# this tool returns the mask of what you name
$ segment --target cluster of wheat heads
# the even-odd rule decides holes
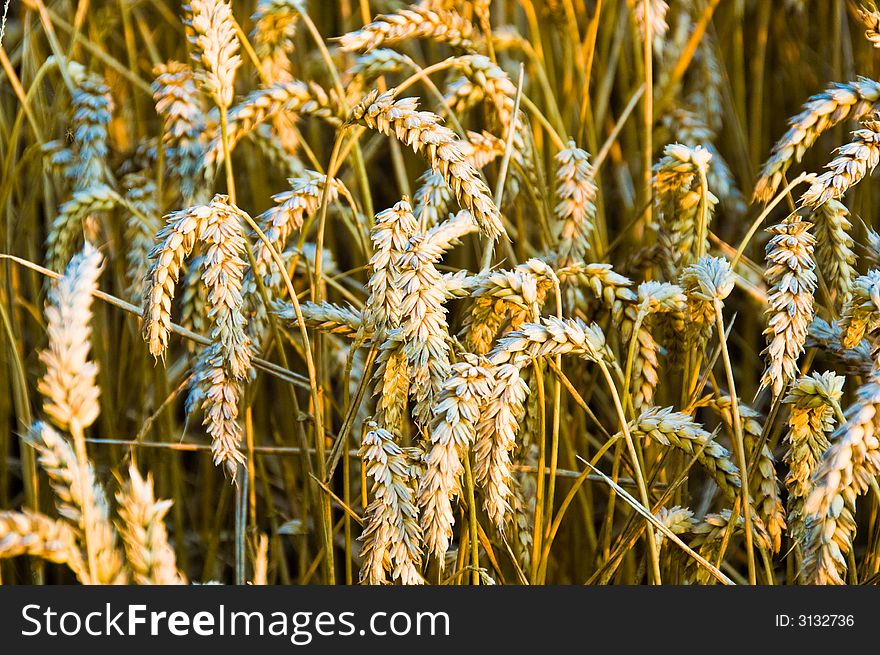
[[[880,523],[875,495],[880,467],[880,247],[871,175],[880,161],[880,82],[844,71],[872,72],[880,13],[854,2],[721,3],[716,0],[332,2],[199,0],[114,6],[95,0],[84,14],[36,0],[10,28],[0,58],[7,84],[0,89],[0,151],[4,282],[0,293],[4,362],[0,474],[0,580],[69,581],[71,574],[41,563],[65,564],[80,583],[186,584],[189,580],[266,583],[465,584],[623,583],[864,583],[880,575]]]

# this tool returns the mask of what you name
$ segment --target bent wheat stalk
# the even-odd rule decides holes
[[[829,170],[818,176],[801,198],[801,203],[808,207],[816,207],[830,200],[842,197],[849,189],[857,184],[866,176],[872,173],[880,161],[880,121],[875,113],[871,119],[862,121],[862,129],[853,132],[854,141],[838,148],[838,156],[826,166]]]
[[[374,90],[352,109],[349,121],[361,123],[388,136],[394,136],[400,141],[425,155],[434,171],[442,175],[455,194],[462,207],[469,210],[486,236],[496,239],[505,233],[498,211],[490,195],[488,188],[464,153],[462,143],[451,130],[440,125],[440,117],[429,112],[419,111],[417,98],[393,99],[396,92],[392,89],[384,93]]]
[[[167,347],[171,321],[170,312],[175,287],[184,259],[190,255],[197,241],[205,247],[205,261],[202,279],[208,290],[209,315],[211,319],[211,345],[202,350],[196,365],[195,384],[189,400],[189,407],[201,406],[205,414],[204,422],[211,437],[215,464],[224,466],[227,473],[234,479],[238,465],[244,462],[244,456],[239,449],[241,428],[237,421],[241,385],[251,366],[250,341],[245,332],[246,320],[242,312],[242,283],[245,267],[243,256],[245,244],[242,234],[242,212],[219,193],[208,205],[197,206],[169,214],[164,227],[157,236],[160,242],[151,254],[152,263],[149,271],[144,310],[144,336],[154,357],[162,357]]]
[[[766,203],[774,197],[788,169],[793,163],[801,161],[805,153],[823,133],[847,119],[858,120],[878,108],[877,104],[880,99],[880,83],[860,76],[855,82],[833,84],[825,91],[811,97],[803,106],[803,111],[789,120],[790,128],[786,133],[773,147],[770,158],[765,162],[754,192],[755,200]]]
[[[396,13],[377,16],[375,20],[356,31],[344,35],[339,39],[341,48],[347,51],[358,50],[368,52],[381,46],[385,46],[415,38],[423,38],[467,49],[471,47],[476,34],[472,22],[453,11],[438,9],[431,9],[413,5]]]

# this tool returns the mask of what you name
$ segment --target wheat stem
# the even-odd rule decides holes
[[[641,503],[648,511],[652,507],[640,463],[620,398],[610,372],[604,361],[598,359],[597,363],[604,377],[612,397],[624,437],[630,456],[639,490]],[[661,577],[658,551],[656,545],[653,527],[650,523],[646,527],[646,533],[648,541],[648,549],[650,561],[652,567],[653,581],[655,585],[661,585]]]
[[[757,581],[752,533],[751,504],[749,497],[748,470],[746,460],[741,417],[735,384],[734,373],[727,345],[727,340],[722,315],[722,306],[720,300],[714,298],[716,327],[721,345],[721,351],[730,394],[733,425],[736,448],[736,455],[741,478],[741,493],[745,531],[746,550],[748,566],[749,583],[755,585]]]

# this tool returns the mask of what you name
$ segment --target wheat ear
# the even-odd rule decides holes
[[[803,350],[809,325],[814,314],[813,297],[817,282],[813,257],[815,238],[809,231],[811,225],[793,214],[779,224],[767,229],[772,236],[766,247],[767,268],[765,274],[766,279],[771,288],[768,299],[768,326],[764,331],[768,345],[764,352],[766,366],[761,382],[762,386],[771,388],[775,397],[783,392],[785,385],[798,375],[797,360]]]
[[[863,222],[866,237],[864,243],[862,244],[866,252],[866,259],[871,263],[872,267],[880,266],[880,234],[872,228]]]
[[[494,366],[506,363],[519,363],[526,359],[532,359],[557,356],[567,354],[574,354],[600,365],[611,383],[609,368],[613,367],[617,373],[621,373],[611,352],[606,343],[604,332],[595,324],[587,325],[578,320],[551,317],[544,319],[539,323],[526,323],[518,330],[501,339],[489,359]],[[648,504],[648,500],[645,486],[637,469],[643,504]],[[631,456],[636,457],[628,432],[627,439]],[[653,540],[653,535],[649,528],[649,537]]]
[[[196,365],[194,390],[189,399],[189,406],[201,405],[205,413],[205,423],[211,436],[215,463],[224,464],[228,473],[234,477],[237,466],[245,458],[238,448],[241,430],[236,420],[241,384],[250,367],[250,341],[245,332],[246,322],[242,312],[242,283],[245,267],[243,257],[245,242],[241,233],[242,211],[229,203],[227,196],[218,194],[208,205],[195,206],[169,215],[165,226],[156,237],[161,241],[151,254],[152,262],[148,276],[144,315],[144,336],[154,357],[164,355],[170,331],[170,310],[175,287],[183,261],[192,251],[197,241],[203,243],[205,261],[202,279],[208,290],[209,316],[211,320],[211,344],[203,350]]]
[[[94,584],[124,584],[127,579],[121,555],[117,548],[117,534],[110,520],[109,506],[105,492],[96,479],[92,465],[87,462],[82,466],[71,444],[46,423],[36,422],[25,436],[26,441],[38,451],[40,464],[49,477],[56,496],[56,504],[59,514],[77,530],[83,554],[88,550],[94,554],[95,569],[90,571],[90,582]]]
[[[99,399],[100,391],[96,383],[97,364],[88,359],[91,342],[92,295],[97,289],[97,281],[102,269],[102,255],[87,242],[83,251],[72,258],[60,280],[50,288],[46,312],[49,346],[40,353],[40,360],[47,369],[38,384],[38,390],[44,397],[43,411],[63,430],[82,430],[91,425],[100,413]]]
[[[126,236],[129,248],[126,258],[128,264],[127,273],[129,281],[128,293],[134,298],[141,299],[143,295],[149,256],[154,244],[153,240],[161,225],[157,203],[155,182],[143,172],[131,173],[122,178],[120,185],[124,190],[126,202],[139,213],[130,212],[126,222]]]
[[[201,64],[199,78],[219,108],[226,109],[232,105],[234,90],[233,85],[236,72],[241,64],[241,59],[237,53],[240,44],[235,31],[235,24],[230,3],[225,0],[192,0],[189,6],[184,8],[189,14],[188,28],[192,31],[189,37],[193,47],[193,58]]]
[[[359,83],[361,87],[365,87],[377,78],[394,74],[410,68],[414,65],[412,59],[406,55],[389,48],[377,48],[357,57],[353,65],[348,69],[348,73],[352,79]]]
[[[239,103],[232,107],[228,114],[227,143],[231,149],[243,138],[254,131],[266,121],[277,116],[283,112],[320,117],[333,124],[338,124],[329,98],[324,90],[316,84],[294,80],[275,84],[252,92]],[[210,177],[224,157],[222,135],[216,135],[206,148],[202,164]]]
[[[300,14],[295,0],[259,0],[255,11],[251,18],[254,24],[254,28],[251,34],[255,52],[260,59],[263,73],[271,82],[282,82],[291,80],[291,65],[290,56],[294,49],[293,39]]]
[[[495,378],[480,418],[476,451],[478,478],[485,490],[485,508],[496,525],[502,527],[510,508],[514,485],[510,468],[510,454],[514,447],[522,418],[528,415],[523,406],[529,394],[529,386],[521,378],[524,367],[534,360],[568,354],[576,355],[588,360],[614,366],[613,356],[607,346],[603,332],[595,323],[588,325],[579,320],[552,317],[541,319],[541,323],[525,323],[499,340],[487,357],[494,368],[492,372]]]
[[[739,400],[738,405],[742,422],[743,437],[747,460],[755,458],[755,469],[750,472],[750,491],[756,515],[760,518],[766,531],[772,552],[779,552],[782,541],[782,534],[786,527],[786,514],[781,498],[774,456],[765,443],[757,456],[753,454],[761,442],[764,427],[761,414]],[[728,427],[733,431],[733,420],[730,396],[720,396],[712,406],[720,413]]]
[[[754,199],[761,202],[768,202],[773,198],[786,172],[792,163],[801,161],[805,153],[818,139],[825,132],[846,119],[858,120],[875,109],[880,96],[880,83],[860,76],[855,82],[833,84],[825,91],[813,96],[804,104],[801,112],[789,120],[790,128],[780,140],[774,145],[769,158],[762,167],[761,175],[755,186]]]
[[[513,129],[512,161],[516,164],[511,171],[509,200],[517,196],[523,175],[533,183],[533,192],[541,198],[543,186],[531,157],[534,150],[531,133],[527,128],[527,119],[522,111],[515,112],[516,86],[505,71],[486,55],[472,55],[458,58],[456,67],[461,71],[463,76],[449,85],[445,101],[452,111],[459,115],[478,103],[485,102],[493,109],[494,122],[490,125],[495,133],[506,136]]]
[[[880,269],[871,269],[866,275],[856,278],[853,285],[853,293],[849,302],[844,306],[843,313],[839,326],[841,333],[841,345],[845,348],[854,348],[867,336],[873,337],[873,333],[880,327]]]
[[[855,267],[856,256],[852,249],[854,242],[850,234],[852,227],[849,217],[850,212],[843,204],[831,198],[814,209],[809,218],[813,224],[816,241],[816,258],[823,278],[830,289],[836,292],[836,300],[839,305],[845,305],[852,296],[853,281],[857,275]]]
[[[575,141],[569,141],[566,148],[560,151],[556,157],[556,197],[557,203],[553,211],[556,219],[555,237],[559,265],[566,265],[574,261],[584,261],[586,254],[590,248],[590,241],[594,228],[598,190],[594,177],[594,171],[589,161],[589,154],[576,146]]]
[[[654,513],[658,520],[674,534],[678,535],[686,533],[690,531],[696,526],[697,522],[692,511],[690,509],[679,506],[669,508],[662,506]],[[666,539],[665,533],[659,531],[654,534],[657,545],[658,553]]]
[[[612,316],[616,321],[620,321],[626,306],[637,300],[637,295],[632,289],[633,283],[630,279],[616,272],[610,264],[598,263],[591,263],[585,265],[576,277],[580,284],[589,288],[596,297],[610,309]],[[578,298],[577,292],[574,297]]]
[[[521,374],[523,359],[516,363],[503,363],[494,368],[491,392],[482,409],[477,429],[474,451],[475,464],[474,473],[475,480],[484,490],[484,506],[486,513],[499,530],[503,529],[505,520],[515,502],[513,496],[514,483],[512,473],[511,455],[515,446],[518,427],[525,414],[524,405],[529,389]]]
[[[505,234],[498,210],[489,194],[489,189],[479,176],[473,165],[468,162],[462,143],[451,130],[440,125],[440,118],[433,113],[418,111],[416,98],[394,99],[394,89],[381,94],[374,90],[351,111],[350,121],[359,122],[388,136],[394,136],[406,145],[423,154],[429,161],[433,170],[442,175],[462,206],[471,212],[484,234],[496,238]]]
[[[175,293],[175,286],[178,281],[184,261],[192,252],[202,227],[203,213],[196,213],[194,208],[174,212],[165,217],[166,223],[156,236],[158,243],[149,255],[152,261],[147,277],[147,282],[144,297],[144,320],[143,335],[149,346],[150,353],[157,358],[163,355],[168,345],[168,340],[171,330],[171,306]]]
[[[75,533],[66,522],[53,519],[42,514],[25,510],[25,512],[0,511],[0,558],[7,558],[25,555],[36,557],[59,564],[66,564],[76,575],[80,582],[86,584],[89,580],[87,568],[82,559]]]
[[[41,148],[44,157],[52,170],[63,177],[75,194],[93,187],[110,184],[113,177],[107,164],[110,153],[108,127],[112,118],[113,104],[108,88],[99,77],[87,73],[79,64],[69,60],[67,66],[73,80],[70,142],[57,140],[45,143]]]
[[[367,474],[373,481],[372,488],[373,500],[366,509],[366,524],[361,539],[363,543],[362,555],[361,582],[368,584],[384,584],[387,580],[387,572],[391,572],[391,580],[400,580],[404,585],[423,584],[424,580],[420,572],[422,557],[421,542],[421,527],[418,520],[418,511],[414,501],[415,476],[404,452],[396,443],[392,434],[371,421],[360,448],[360,454]]]
[[[75,179],[75,167],[77,164],[77,156],[73,149],[65,142],[61,140],[49,140],[40,147],[41,155],[48,171],[63,178],[68,181]]]
[[[627,366],[631,367],[630,378],[632,388],[634,407],[641,409],[650,406],[653,402],[654,392],[659,381],[659,353],[660,347],[653,334],[660,326],[659,315],[669,316],[677,314],[683,314],[686,302],[683,290],[677,285],[649,281],[638,285],[636,303],[625,306],[621,334],[624,344],[634,340],[628,347],[633,356],[627,355]]]
[[[442,254],[450,250],[455,246],[460,245],[464,236],[477,232],[478,228],[469,211],[465,210],[460,211],[425,231],[425,247]]]
[[[830,200],[842,197],[849,189],[857,184],[866,176],[872,173],[880,160],[880,116],[874,113],[871,118],[861,121],[862,128],[853,132],[854,140],[837,149],[838,155],[826,166],[828,170],[816,178],[801,198],[801,204],[810,207],[815,207]]]
[[[180,324],[185,327],[199,334],[204,334],[208,332],[210,323],[208,304],[208,290],[201,280],[204,269],[205,259],[202,255],[196,255],[189,263],[188,269],[182,283],[183,290],[180,301]],[[195,345],[190,343],[186,347],[191,352],[195,351]]]
[[[494,108],[497,121],[497,134],[506,135],[514,117],[513,112],[515,103],[516,87],[504,70],[485,55],[472,55],[458,58],[456,68],[462,72],[463,76],[449,85],[446,102],[455,113],[462,114],[469,108],[482,101],[488,101]],[[512,156],[521,161],[525,153],[525,136],[521,131],[525,124],[524,117],[520,115],[514,133],[515,152]]]
[[[506,149],[506,145],[504,140],[484,130],[479,133],[472,131],[466,131],[467,140],[464,143],[464,151],[468,159],[475,168],[479,169],[483,169],[498,158],[503,156]]]
[[[200,387],[204,396],[202,406],[208,431],[212,438],[212,449],[215,465],[225,464],[227,472],[234,478],[237,465],[245,460],[239,448],[241,428],[235,420],[238,411],[237,404],[241,383],[250,368],[250,342],[245,332],[245,319],[242,313],[242,298],[241,293],[245,264],[243,256],[245,248],[240,210],[229,204],[225,197],[216,197],[209,206],[201,238],[204,247],[205,267],[202,279],[209,291],[208,298],[209,316],[212,322],[211,335],[212,345],[206,348],[195,367],[195,384]]]
[[[733,535],[743,532],[744,520],[742,516],[738,515],[735,523],[731,528],[732,510],[726,509],[718,513],[706,514],[703,519],[691,529],[695,536],[690,543],[690,547],[698,550],[699,554],[709,561],[713,561],[717,559],[727,534]],[[753,524],[754,540],[764,548],[769,548],[768,538],[759,521]],[[695,571],[696,584],[707,584],[709,580],[709,574],[704,568],[698,567]],[[690,569],[694,568],[693,560],[689,558],[686,566]]]
[[[396,434],[403,434],[407,413],[407,402],[410,386],[410,375],[407,357],[404,347],[405,343],[402,328],[395,328],[388,331],[385,339],[380,346],[374,380],[373,394],[376,399],[374,419],[379,426]]]
[[[867,492],[873,479],[880,475],[880,441],[878,437],[878,410],[880,406],[880,374],[875,370],[867,381],[857,392],[857,401],[847,412],[847,422],[836,430],[832,438],[832,445],[825,453],[811,480],[813,487],[803,506],[806,530],[803,576],[807,584],[844,584],[847,567],[846,557],[853,547],[852,541],[856,530],[855,509],[857,497]]]
[[[721,302],[732,292],[735,281],[735,275],[726,260],[713,257],[702,257],[694,264],[684,269],[681,276],[681,285],[686,296],[687,318],[685,335],[699,351],[704,348],[713,332],[716,321],[716,301]]]
[[[800,377],[793,386],[784,400],[789,406],[788,432],[786,438],[788,446],[784,459],[790,469],[785,481],[789,493],[788,502],[789,535],[800,551],[806,535],[803,510],[805,501],[813,489],[812,478],[829,445],[829,436],[834,429],[837,419],[834,408],[842,397],[844,378],[831,372]]]
[[[370,234],[374,252],[369,262],[372,272],[368,284],[370,292],[366,305],[367,325],[380,332],[398,327],[402,317],[402,294],[399,283],[401,257],[406,249],[410,238],[415,235],[418,229],[418,223],[406,198],[391,207],[377,214]]]
[[[653,407],[644,411],[629,427],[633,437],[648,438],[668,447],[672,447],[683,451],[690,456],[695,456],[725,495],[732,499],[738,498],[740,486],[739,470],[730,458],[730,453],[712,438],[712,434],[708,432],[688,414],[676,411],[672,408]]]
[[[658,57],[663,57],[665,37],[669,28],[666,19],[669,6],[666,0],[640,0],[630,3],[630,8],[641,39],[651,38],[653,51]]]
[[[111,187],[102,183],[97,183],[92,186],[74,191],[70,200],[63,203],[59,209],[59,213],[50,226],[46,241],[47,249],[46,259],[49,266],[57,270],[63,267],[70,257],[77,241],[84,232],[96,232],[89,223],[89,218],[95,213],[109,211],[119,202],[120,197]],[[93,240],[96,235],[92,234]]]
[[[191,69],[188,65],[174,61],[154,67],[153,72],[155,76],[151,86],[157,114],[163,119],[162,140],[169,163],[178,174],[180,189],[186,203],[192,202],[196,189],[198,177],[205,146],[203,137],[206,133],[204,104]]]
[[[658,242],[665,252],[664,267],[668,279],[676,280],[681,269],[694,261],[699,254],[709,251],[705,241],[708,230],[708,223],[718,199],[703,187],[711,159],[711,153],[703,147],[690,148],[681,144],[670,144],[664,148],[664,156],[655,167],[655,174],[652,181],[659,224]],[[700,215],[705,205],[708,220],[700,231]]]
[[[300,230],[306,220],[315,215],[318,210],[327,177],[313,171],[305,171],[301,177],[288,179],[291,190],[272,195],[275,205],[256,217],[256,221],[276,252],[284,252],[291,235]],[[259,291],[261,277],[270,299],[282,286],[283,278],[272,257],[270,249],[262,239],[258,239],[253,249],[255,267],[247,269],[242,284],[242,288],[248,311],[248,336],[257,344],[261,343],[267,331],[268,315]],[[343,187],[341,183],[334,180],[328,191],[328,202],[335,201]]]
[[[480,408],[488,397],[493,385],[490,366],[487,361],[476,356],[464,354],[463,360],[451,366],[451,375],[443,381],[441,390],[433,410],[434,417],[431,430],[431,444],[426,468],[419,485],[418,500],[421,511],[421,524],[426,548],[438,561],[442,569],[452,535],[452,527],[454,523],[453,502],[461,490],[462,458],[466,457],[475,440],[477,423],[480,418]]]
[[[448,377],[450,368],[448,323],[446,319],[445,298],[441,274],[436,267],[441,253],[422,236],[412,237],[398,264],[400,271],[398,284],[402,294],[401,301],[402,315],[408,318],[402,324],[404,347],[412,375],[411,392],[415,402],[413,414],[419,425],[427,425],[430,421],[435,397],[439,394],[442,383]]]
[[[72,94],[73,108],[74,139],[77,145],[77,158],[69,172],[76,189],[84,189],[100,183],[107,183],[111,177],[107,165],[109,150],[108,126],[112,118],[113,104],[109,89],[100,77],[91,74],[87,74],[75,79],[75,87]]]
[[[448,205],[452,199],[452,191],[446,183],[444,176],[429,169],[418,178],[419,186],[415,192],[413,198],[414,209],[413,213],[419,225],[421,230],[425,230],[438,223],[447,210]]]
[[[872,348],[867,339],[860,340],[851,348],[847,348],[842,345],[843,334],[838,321],[829,323],[820,317],[815,317],[809,329],[806,347],[816,347],[823,350],[842,367],[842,372],[853,375],[865,376],[869,374],[873,367],[874,358],[872,354]]]
[[[464,321],[463,330],[466,345],[471,351],[484,354],[490,350],[495,337],[505,320],[511,318],[510,328],[515,329],[530,317],[538,313],[547,293],[558,281],[558,276],[548,264],[535,257],[511,270],[501,270],[491,271],[477,276],[472,294],[473,302],[470,312]]]
[[[703,119],[694,112],[682,107],[675,107],[664,120],[678,141],[691,148],[702,146],[711,154],[707,176],[708,185],[719,198],[723,206],[737,216],[744,214],[746,210],[745,200],[729,165],[713,143],[717,135],[713,129],[709,127]]]
[[[129,469],[129,477],[123,489],[117,495],[119,520],[117,526],[125,548],[127,563],[137,584],[144,585],[150,584],[165,585],[186,584],[186,579],[177,568],[175,552],[169,544],[164,518],[171,507],[173,501],[165,500],[157,501],[154,496],[153,482],[150,476],[143,478],[133,465]]]
[[[302,303],[300,309],[307,324],[322,332],[347,337],[355,337],[363,326],[362,315],[349,305],[343,306],[324,301],[317,303],[307,301]],[[296,313],[292,305],[285,303],[276,311],[278,316],[291,322],[297,321]],[[367,333],[363,336],[371,337],[373,333]]]
[[[866,6],[862,6],[858,7],[858,15],[862,22],[866,28],[865,33],[865,38],[872,44],[874,48],[880,48],[880,13],[872,1]]]
[[[457,13],[449,10],[435,10],[413,5],[394,14],[379,15],[370,23],[356,31],[345,34],[339,39],[341,48],[346,51],[358,50],[367,52],[379,47],[407,41],[416,38],[423,38],[470,50],[475,36],[473,23]]]
[[[781,499],[779,480],[777,476],[775,458],[767,445],[763,444],[757,456],[755,469],[751,474],[751,490],[756,511],[763,524],[769,538],[770,550],[775,553],[780,552],[782,535],[787,525],[786,511]],[[739,408],[743,423],[744,446],[751,460],[761,441],[764,427],[759,413],[747,405],[740,403]]]

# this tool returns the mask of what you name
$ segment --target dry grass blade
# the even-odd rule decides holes
[[[582,458],[579,458],[582,462],[593,470],[632,507],[671,541],[681,548],[684,552],[720,582],[727,585],[734,585],[732,580],[699,554],[695,552],[686,544],[668,527],[647,510],[623,488],[601,471]]]

